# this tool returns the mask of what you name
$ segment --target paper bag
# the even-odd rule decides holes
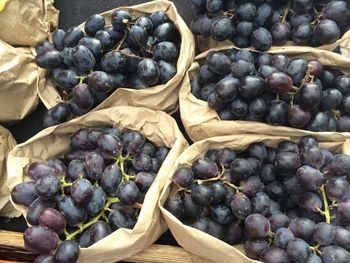
[[[162,145],[172,148],[161,167],[151,187],[147,193],[137,223],[133,229],[119,229],[102,240],[87,248],[81,249],[81,253],[79,258],[79,262],[94,262],[98,263],[115,262],[128,257],[146,248],[156,241],[159,237],[167,228],[165,222],[160,216],[160,211],[157,204],[168,175],[170,170],[178,156],[187,148],[188,144],[178,128],[175,120],[163,112],[141,108],[122,106],[93,112],[63,124],[45,129],[24,143],[19,145],[10,152],[8,160],[8,186],[11,190],[16,184],[29,179],[26,174],[26,169],[30,163],[40,160],[46,160],[60,156],[69,149],[70,137],[74,132],[81,128],[100,127],[110,125],[115,127],[136,130],[143,134],[149,140],[159,146]],[[14,206],[25,214],[25,207],[16,205]]]

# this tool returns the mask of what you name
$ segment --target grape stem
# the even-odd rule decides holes
[[[323,184],[320,188],[320,191],[322,195],[322,198],[324,206],[324,211],[323,211],[320,209],[317,210],[321,213],[321,214],[325,216],[326,222],[326,223],[330,224],[330,214],[328,202],[325,191],[324,185]]]
[[[315,246],[311,246],[309,247],[311,251],[315,254],[323,255],[322,254],[322,252],[318,249],[320,245],[318,244]]]
[[[284,12],[284,14],[282,18],[281,22],[285,22],[288,14],[290,10],[291,5],[291,1],[289,1],[287,6]]]
[[[128,31],[126,30],[125,29],[123,37],[116,46],[117,47],[112,49],[118,51],[119,51],[121,47],[125,41],[128,35]]]
[[[111,204],[120,202],[121,201],[117,198],[114,198],[110,197],[108,199],[107,197],[107,202],[103,210],[95,217],[90,221],[88,223],[79,225],[79,227],[77,230],[70,234],[65,230],[66,240],[70,240],[73,238],[77,235],[81,233],[86,229],[97,222],[100,218],[104,216],[104,212],[109,209],[109,207]]]

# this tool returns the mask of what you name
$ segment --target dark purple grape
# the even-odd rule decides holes
[[[271,20],[273,15],[273,9],[271,5],[267,3],[264,3],[258,6],[256,16],[254,20],[254,25],[268,28],[271,24]]]
[[[92,243],[95,243],[112,233],[112,232],[108,224],[109,223],[107,223],[103,221],[97,221],[96,223],[92,225],[89,231],[90,232],[90,236]]]
[[[268,236],[270,229],[270,224],[267,218],[260,214],[252,214],[245,218],[245,230],[249,232],[250,237],[255,238],[265,238]]]
[[[134,181],[123,181],[119,184],[116,195],[118,195],[117,196],[123,204],[129,205],[134,204],[137,200],[139,193],[140,192],[138,187],[137,186]]]
[[[313,83],[304,83],[298,90],[296,94],[296,98],[300,106],[306,109],[308,109],[312,110],[316,109],[321,102],[322,99],[321,94],[321,88],[317,85]]]
[[[50,254],[45,254],[47,255],[39,255],[36,259],[35,257],[34,263],[55,263],[55,256]]]
[[[205,158],[200,158],[195,161],[192,166],[192,168],[195,178],[200,179],[205,179],[212,178],[216,176],[217,176],[219,171],[217,166],[216,163],[215,163],[204,157]]]
[[[58,234],[62,234],[66,227],[66,221],[63,215],[58,211],[52,208],[47,207],[49,208],[46,208],[42,209],[39,215],[39,223],[41,226],[45,226],[53,230]]]
[[[53,69],[58,67],[62,65],[62,56],[60,52],[56,50],[51,50],[53,51],[49,51],[41,55],[37,55],[35,58],[35,61],[38,66],[42,68],[49,69]]]
[[[226,103],[231,101],[235,99],[238,95],[239,81],[238,79],[231,77],[226,77],[218,82],[215,86],[215,93],[219,101]]]
[[[58,29],[52,33],[52,41],[55,47],[58,51],[62,51],[64,49],[64,45],[63,40],[65,36],[65,31],[61,29]]]
[[[267,215],[271,202],[271,200],[268,195],[263,192],[259,192],[252,198],[251,202],[252,206],[252,212],[254,213],[258,213],[263,215]]]
[[[100,213],[103,209],[105,205],[107,197],[106,194],[101,187],[96,187],[93,189],[93,193],[92,196],[90,200],[85,206],[86,211],[90,214],[95,216],[96,215]]]
[[[350,13],[348,4],[344,1],[330,1],[322,10],[322,16],[323,18],[332,20],[338,23],[340,23],[350,17]]]
[[[85,158],[85,170],[88,177],[94,180],[97,180],[101,178],[105,165],[104,160],[102,155],[96,152],[91,152],[87,154]]]
[[[307,45],[312,41],[313,33],[312,27],[307,23],[303,23],[293,28],[291,36],[292,36],[292,40],[298,45]]]
[[[295,262],[305,262],[310,255],[311,253],[311,251],[309,247],[309,244],[303,240],[298,238],[294,238],[296,239],[289,241],[288,245],[287,246],[287,252],[291,260],[292,260]]]
[[[237,158],[231,163],[230,168],[230,173],[233,178],[238,179],[242,179],[247,178],[251,176],[255,173],[254,169],[249,161],[246,159]]]
[[[123,228],[132,229],[136,223],[135,219],[122,210],[118,209],[112,209],[108,217],[109,224],[112,230],[113,231],[118,230],[116,229]]]
[[[223,240],[227,243],[231,245],[238,243],[241,240],[242,236],[242,230],[238,222],[232,222],[232,223],[226,226],[226,232]]]
[[[318,40],[321,44],[330,44],[334,42],[338,39],[339,39],[341,33],[339,28],[337,24],[333,20],[327,19],[322,19],[316,26],[314,30],[316,36]]]
[[[79,204],[84,204],[88,203],[91,199],[93,194],[93,188],[91,184],[87,179],[83,178],[79,179],[76,179],[72,184],[70,188],[70,193],[75,202],[76,202]]]
[[[50,199],[54,197],[60,190],[61,189],[60,185],[60,181],[58,177],[53,175],[47,175],[49,176],[42,177],[36,181],[36,187],[35,185],[37,195],[42,198],[45,199]]]
[[[255,76],[247,76],[240,81],[239,90],[239,95],[245,99],[251,99],[258,96],[262,94],[264,90],[264,81],[262,78]]]
[[[93,106],[94,102],[94,98],[93,95],[90,90],[89,86],[86,84],[78,84],[73,88],[72,95],[75,101],[78,106],[84,109],[89,109]]]
[[[261,182],[260,178],[257,176],[251,176],[251,177],[244,179],[240,181],[239,186],[240,187],[242,188],[242,192],[248,196],[251,197],[258,193],[261,189],[263,185]]]
[[[239,5],[237,10],[236,11],[236,15],[238,20],[253,21],[256,15],[257,9],[256,11],[256,6],[252,3],[248,3],[250,2]]]
[[[54,44],[51,43],[47,41],[42,41],[44,42],[41,42],[35,45],[35,51],[37,55],[42,55],[46,53],[47,52],[51,51],[55,51],[55,47]]]
[[[191,196],[194,201],[201,205],[208,206],[209,206],[212,201],[213,197],[213,191],[209,186],[202,184],[200,185],[194,184],[191,189]]]
[[[72,226],[77,226],[84,222],[86,220],[87,216],[86,211],[80,206],[76,203],[74,202],[73,198],[69,196],[65,196],[58,202],[58,206],[61,213],[65,216],[67,224],[67,225]]]
[[[262,27],[260,27],[253,31],[251,38],[252,44],[252,46],[257,50],[263,52],[269,50],[272,45],[272,36],[270,32],[266,29]]]
[[[275,232],[280,228],[286,228],[289,226],[290,220],[288,216],[282,213],[278,213],[271,215],[269,218],[271,229],[271,231]]]
[[[248,240],[244,242],[244,251],[247,256],[252,259],[259,259],[262,252],[269,247],[268,243],[266,240],[262,239],[251,239],[253,240]]]
[[[292,26],[293,27],[297,27],[302,24],[307,23],[308,23],[312,22],[313,18],[309,13],[301,12],[303,13],[293,13],[290,18],[290,22]]]
[[[161,60],[161,61],[158,62],[158,66],[160,74],[159,76],[159,80],[158,84],[164,84],[168,82],[170,80],[176,75],[177,71],[176,67],[169,63]]]
[[[190,168],[185,167],[177,170],[174,174],[172,178],[172,182],[182,187],[187,187],[191,185],[194,179],[194,175],[192,169]]]
[[[185,194],[185,195],[182,200],[183,204],[184,214],[182,215],[186,218],[190,219],[190,220],[199,218],[200,215],[203,210],[203,208],[202,206],[197,204],[192,198],[190,194]]]
[[[63,42],[66,47],[72,47],[76,46],[79,41],[84,35],[84,34],[79,27],[72,27],[67,30],[65,35],[63,39]]]
[[[333,201],[342,201],[347,197],[349,196],[350,188],[350,186],[345,177],[333,177],[335,178],[330,178],[326,183],[326,190],[327,198]]]
[[[222,182],[218,181],[219,182],[212,182],[210,186],[213,192],[212,201],[211,203],[214,205],[218,204],[225,200],[227,196],[227,191],[228,191],[224,184]],[[228,206],[230,206],[229,204]]]
[[[220,75],[224,75],[229,73],[230,72],[231,62],[229,58],[224,54],[220,52],[217,52],[213,51],[215,52],[211,52],[207,55],[206,62],[206,63],[209,69],[210,70],[215,73]]]
[[[339,132],[349,132],[350,130],[350,117],[346,116],[342,116],[341,118],[337,120],[337,128]]]
[[[299,185],[305,189],[311,191],[317,191],[321,186],[325,177],[323,175],[319,170],[307,165],[304,165],[297,170],[296,174],[296,178]]]
[[[217,16],[213,21],[210,28],[210,36],[214,39],[218,41],[223,41],[230,38],[231,36],[235,35],[235,33],[236,29],[234,27],[230,18],[223,16]]]
[[[301,218],[297,217],[292,219],[289,225],[289,229],[291,230],[295,237],[302,239],[306,241],[311,241],[312,239],[313,231],[315,227],[315,222],[307,218]]]
[[[254,28],[253,27],[253,23],[251,22],[246,21],[242,21],[238,23],[236,29],[237,27],[237,32],[241,37],[248,38],[250,37],[252,33]]]
[[[289,92],[292,88],[293,82],[291,78],[286,74],[282,72],[271,72],[273,73],[269,74],[265,81],[265,85],[266,89],[277,94],[281,94]]]
[[[106,73],[102,71],[93,71],[88,77],[88,84],[93,90],[91,91],[106,93],[112,90],[113,86],[113,82],[111,76]]]
[[[152,184],[155,179],[155,175],[151,173],[143,172],[138,172],[135,178],[135,182],[138,187],[140,191],[145,192],[147,192],[149,188],[150,188]]]
[[[268,110],[266,117],[266,121],[270,124],[275,125],[284,125],[287,123],[288,111],[288,106],[284,101],[278,100],[274,100],[269,103]]]
[[[55,253],[55,262],[60,263],[73,263],[77,262],[80,253],[80,249],[79,246],[77,242],[73,240],[65,240],[60,244]]]
[[[252,205],[249,199],[245,194],[241,193],[237,193],[232,197],[231,206],[232,212],[236,218],[243,220],[244,219],[252,213]]]
[[[152,170],[152,160],[150,156],[146,154],[138,153],[133,157],[132,162],[133,167],[138,171],[149,172],[153,171]]]
[[[224,238],[225,232],[225,227],[222,225],[218,223],[210,218],[208,218],[208,234],[212,235],[214,237],[222,240]]]
[[[34,252],[42,254],[46,254],[51,252],[52,251],[57,247],[59,240],[58,236],[54,231],[47,227],[43,226],[33,226],[26,229],[23,235],[25,248]]]
[[[281,248],[286,248],[289,242],[290,241],[294,240],[294,236],[292,232],[289,229],[282,227],[278,229],[277,229],[274,236],[274,240],[273,244]]]
[[[289,23],[287,22],[277,22],[279,23],[275,23],[271,29],[272,39],[273,37],[273,43],[277,45],[283,45],[289,40],[291,33],[291,27]]]
[[[132,20],[131,14],[127,11],[121,10],[117,10],[112,13],[111,22],[114,28],[115,29],[119,31],[122,30],[126,29],[126,24]]]
[[[211,218],[220,224],[225,225],[232,223],[234,219],[234,217],[231,211],[231,209],[226,206],[222,205],[218,205],[211,208]]]
[[[68,175],[71,179],[75,180],[79,178],[84,178],[86,177],[85,166],[85,162],[81,160],[77,159],[73,159],[68,165]]]
[[[36,183],[33,181],[27,181],[16,185],[11,191],[11,200],[17,204],[28,206],[38,197],[36,191]]]
[[[235,61],[234,61],[231,66],[231,70],[233,77],[234,77],[240,80],[247,76],[254,75],[256,74],[256,70],[254,64],[250,62],[248,62],[242,59],[240,59]]]
[[[109,155],[114,156],[121,154],[122,150],[122,143],[120,139],[116,136],[110,133],[102,133],[99,137],[97,141],[97,143],[101,150],[105,153]]]
[[[321,256],[324,263],[345,263],[350,262],[350,253],[344,249],[338,246],[326,246],[328,247],[323,247],[321,250],[322,254]]]
[[[324,223],[326,222],[321,222],[316,225],[314,229],[313,238],[320,246],[326,246],[330,245],[334,243],[336,227],[330,224]]]
[[[298,197],[298,201],[299,207],[309,212],[317,212],[322,209],[323,203],[320,197],[316,194],[312,192],[307,192],[302,194]]]
[[[184,216],[185,211],[184,209],[184,205],[182,201],[179,197],[175,196],[172,196],[168,197],[164,204],[164,208],[167,210],[177,218],[181,220]]]
[[[350,156],[345,154],[340,154],[336,155],[329,160],[327,167],[327,169],[330,174],[334,174],[334,176],[348,176],[350,173]]]
[[[300,107],[302,106],[296,105],[292,107],[291,107],[288,113],[288,120],[290,124],[294,127],[298,128],[302,128],[310,121],[311,117],[311,112],[307,109]]]
[[[334,244],[339,246],[345,249],[350,252],[350,231],[342,227],[336,227],[335,231]]]

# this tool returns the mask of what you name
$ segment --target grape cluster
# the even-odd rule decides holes
[[[185,224],[205,232],[232,245],[244,242],[245,253],[248,257],[268,263],[286,263],[290,262],[301,263],[343,263],[350,262],[350,231],[345,228],[350,222],[350,156],[343,154],[333,155],[330,151],[320,148],[319,143],[314,137],[308,136],[300,138],[299,144],[285,140],[280,142],[275,149],[260,142],[251,144],[248,148],[240,152],[227,148],[208,150],[203,157],[196,159],[190,167],[186,165],[178,169],[172,177],[172,183],[178,187],[177,194],[167,198],[164,207]]]
[[[198,77],[191,81],[191,90],[195,97],[208,102],[209,107],[218,112],[221,120],[242,120],[264,122],[273,125],[285,125],[317,132],[330,131],[350,132],[350,77],[342,74],[339,70],[324,66],[317,60],[306,60],[302,58],[291,59],[281,54],[272,55],[268,54],[258,54],[245,50],[236,51],[235,48],[221,52],[217,51],[208,53],[205,64],[200,67]]]
[[[123,132],[119,128],[106,127],[93,129],[80,129],[71,136],[69,151],[65,153],[64,157],[43,162],[34,162],[29,165],[27,173],[31,180],[16,185],[11,192],[11,198],[14,203],[28,207],[26,219],[31,226],[24,233],[24,242],[26,248],[37,253],[41,254],[34,262],[38,263],[43,262],[70,263],[76,262],[80,252],[80,247],[88,247],[120,228],[132,229],[135,225],[146,194],[155,179],[158,171],[170,150],[165,146],[158,147],[146,140],[144,136],[137,131],[127,130]]]
[[[244,48],[251,46],[260,51],[266,51],[273,45],[285,45],[290,39],[297,45],[302,45],[319,46],[325,44],[331,44],[338,40],[345,31],[349,29],[350,25],[350,9],[349,2],[336,0],[334,1],[327,0],[323,1],[305,0],[256,0],[252,1],[238,0],[191,0],[193,8],[197,15],[191,24],[191,29],[194,34],[212,38],[218,41],[228,40],[234,43],[237,47]]]
[[[46,41],[36,46],[36,62],[38,66],[50,70],[50,78],[65,101],[60,103],[48,110],[44,117],[44,126],[52,126],[63,122],[69,119],[70,115],[79,116],[83,115],[106,99],[119,87],[131,88],[138,90],[160,84],[165,84],[177,74],[176,64],[178,59],[181,39],[178,29],[164,11],[157,11],[148,16],[144,15],[135,18],[127,11],[118,10],[113,13],[111,19],[112,27],[106,27],[106,22],[103,16],[96,14],[89,17],[86,22],[84,28],[85,33],[78,27],[73,27],[65,31],[59,29],[52,34],[52,43]]]

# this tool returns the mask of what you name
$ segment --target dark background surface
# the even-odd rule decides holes
[[[151,1],[135,0],[130,0],[128,1],[122,0],[55,0],[55,5],[58,10],[60,10],[59,23],[59,28],[66,30],[70,27],[78,25],[86,20],[90,15],[103,12],[122,6],[129,6]],[[43,129],[42,122],[42,117],[46,110],[43,104],[39,104],[36,110],[24,119],[16,124],[7,127],[12,133],[17,142],[18,143],[22,143]],[[24,217],[11,219],[0,217],[0,229],[23,232],[26,227]],[[174,0],[173,2],[176,6],[180,14],[187,24],[189,25],[192,13],[189,0]],[[163,244],[178,245],[169,230],[155,243]],[[178,112],[173,115],[186,137],[186,135],[181,123]]]

